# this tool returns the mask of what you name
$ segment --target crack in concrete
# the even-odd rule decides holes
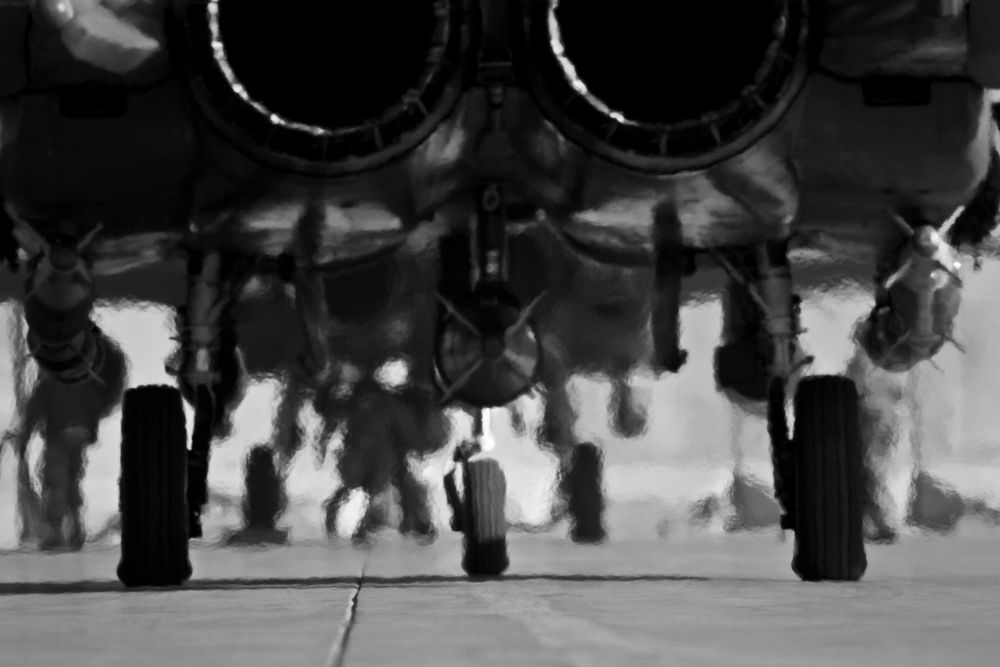
[[[356,622],[360,594],[364,584],[367,561],[367,556],[362,567],[353,592],[350,598],[343,618],[340,624],[337,635],[333,643],[329,654],[325,663],[325,667],[341,667],[345,664],[345,660],[351,632]]]

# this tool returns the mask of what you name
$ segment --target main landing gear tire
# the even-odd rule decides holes
[[[464,462],[464,516],[462,522],[462,529],[464,536],[464,553],[462,567],[470,577],[491,577],[501,575],[509,566],[507,547],[507,524],[505,514],[506,492],[506,479],[498,462],[494,459],[485,458]]]
[[[127,587],[150,586],[179,586],[193,574],[189,558],[187,498],[187,440],[185,418],[180,390],[166,386],[145,386],[126,391],[123,402],[120,493],[121,529],[121,559],[117,569],[118,578]]]
[[[858,414],[858,395],[854,382],[843,376],[813,376],[801,380],[795,398],[794,446],[796,461],[795,502],[795,553],[792,563],[793,571],[804,581],[859,581],[865,572],[867,563],[863,539],[863,514],[865,495],[863,472],[863,453]]]
[[[571,466],[564,482],[567,498],[568,512],[571,525],[570,536],[573,542],[581,544],[598,544],[604,542],[607,536],[604,524],[604,499],[602,486],[603,472],[602,452],[592,443],[583,443],[573,448]]]

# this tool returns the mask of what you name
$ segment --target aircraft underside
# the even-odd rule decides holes
[[[405,469],[406,454],[440,449],[449,439],[443,408],[455,404],[474,414],[474,432],[457,448],[445,484],[470,575],[499,575],[507,568],[504,472],[482,449],[484,412],[540,389],[547,405],[541,442],[560,459],[562,499],[579,542],[602,541],[599,451],[575,440],[566,383],[575,372],[604,373],[616,386],[612,417],[618,434],[636,434],[645,418],[626,382],[634,368],[681,373],[680,308],[701,294],[722,292],[725,322],[715,364],[718,389],[768,419],[781,526],[796,532],[795,572],[806,580],[858,580],[866,570],[863,524],[870,507],[859,378],[810,374],[792,276],[802,267],[801,289],[824,285],[823,272],[847,271],[875,288],[875,304],[855,335],[860,350],[879,368],[904,373],[952,343],[962,284],[959,249],[987,252],[1000,208],[999,130],[986,87],[1000,85],[1000,63],[982,28],[1000,29],[1000,14],[983,0],[948,3],[884,2],[870,12],[854,1],[702,2],[664,9],[636,0],[609,13],[585,2],[445,0],[389,3],[396,19],[388,24],[378,3],[276,10],[271,3],[183,0],[91,16],[82,3],[71,17],[46,1],[0,6],[0,80],[0,249],[24,287],[0,286],[23,297],[27,351],[41,368],[41,386],[104,387],[84,422],[55,431],[53,414],[23,418],[12,441],[21,452],[37,421],[47,422],[46,439],[67,438],[83,447],[97,438],[91,423],[118,405],[126,379],[112,342],[92,322],[94,299],[112,294],[175,306],[178,351],[168,364],[178,386],[136,387],[123,392],[121,580],[127,585],[175,585],[191,576],[187,540],[200,537],[212,442],[227,435],[248,376],[279,374],[285,381],[274,451],[254,450],[247,476],[279,490],[284,467],[302,444],[295,415],[311,401],[330,435],[346,424],[342,484],[374,494],[392,486],[419,506],[423,492]],[[375,376],[394,358],[405,359],[406,386],[394,399]],[[271,529],[280,501],[247,511],[249,528]],[[433,530],[419,509],[405,520],[411,533]],[[116,41],[101,35],[109,20],[132,31]],[[263,54],[257,37],[264,24],[275,47]],[[196,409],[189,438],[181,398]],[[601,44],[585,39],[596,20],[603,28]],[[345,495],[330,497],[328,526]],[[387,404],[406,409],[379,424]]]

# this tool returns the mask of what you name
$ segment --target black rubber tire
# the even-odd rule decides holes
[[[570,525],[570,536],[573,542],[587,544],[599,544],[606,540],[607,535],[604,523],[603,460],[601,451],[593,443],[582,443],[573,448],[571,467],[565,481],[565,487]]]
[[[126,391],[123,402],[120,489],[121,531],[121,559],[117,569],[118,579],[128,587],[147,586],[177,586],[188,580],[192,573],[189,557],[186,487],[187,483],[187,438],[182,396],[177,388],[162,385],[140,387]]]
[[[242,505],[245,525],[248,529],[265,530],[275,530],[279,516],[285,509],[286,501],[283,485],[283,480],[274,462],[274,455],[270,447],[259,445],[252,448],[245,462],[245,494]]]
[[[499,576],[509,567],[509,559],[507,549],[507,524],[505,514],[506,490],[506,480],[499,463],[495,459],[482,458],[464,464],[464,494],[465,516],[463,522],[464,543],[463,570],[469,575],[475,577]]]
[[[863,531],[863,513],[866,499],[863,471],[864,456],[859,424],[858,395],[854,381],[842,376],[813,376],[801,380],[795,399],[794,447],[795,455],[795,552],[792,562],[792,570],[804,581],[859,581],[867,568]]]

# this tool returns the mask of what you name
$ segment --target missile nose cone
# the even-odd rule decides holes
[[[939,248],[941,244],[941,238],[937,231],[932,227],[925,225],[920,227],[914,235],[913,240],[914,247],[922,254],[928,256],[932,256]]]

